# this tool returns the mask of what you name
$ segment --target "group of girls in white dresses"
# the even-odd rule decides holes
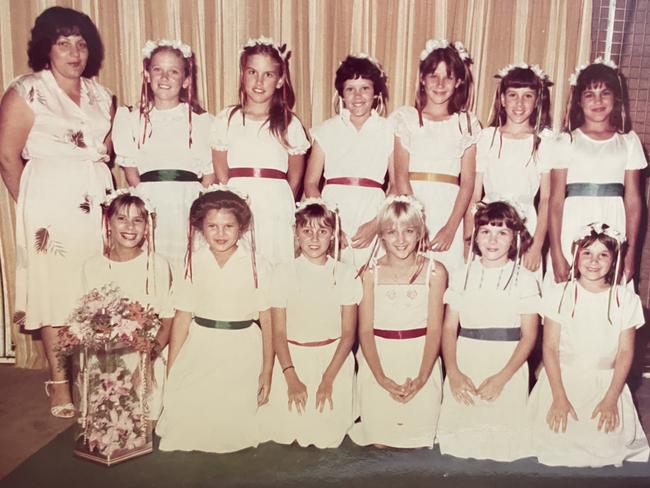
[[[157,335],[157,354],[168,345],[162,411],[157,427],[161,450],[237,451],[267,441],[336,448],[347,434],[357,444],[408,448],[440,446],[441,452],[460,457],[508,461],[533,455],[546,464],[593,466],[647,460],[650,452],[625,381],[631,362],[635,329],[643,325],[640,301],[631,288],[619,283],[618,262],[627,281],[633,277],[640,210],[639,171],[647,165],[637,135],[627,129],[618,70],[601,61],[577,70],[565,132],[558,138],[549,133],[549,78],[536,65],[510,65],[499,72],[493,119],[485,130],[468,110],[472,97],[471,59],[461,42],[429,40],[421,54],[415,105],[397,108],[387,119],[380,115],[388,97],[386,77],[378,62],[366,55],[349,55],[336,71],[335,88],[341,104],[337,115],[311,130],[312,148],[305,172],[305,156],[311,145],[295,113],[286,46],[262,37],[245,43],[240,56],[240,100],[213,119],[197,104],[194,58],[190,47],[177,41],[149,42],[144,49],[142,96],[138,108],[118,110],[113,127],[116,154],[130,185],[136,186],[105,205],[107,249],[103,256],[89,260],[84,269],[87,287],[112,280],[168,318]],[[544,368],[529,398],[527,360],[535,343],[540,315],[544,317]],[[540,288],[547,221],[550,225],[551,255],[543,297]],[[358,331],[357,373],[352,352]],[[295,208],[304,181],[304,200]]]

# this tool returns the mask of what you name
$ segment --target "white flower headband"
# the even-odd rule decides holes
[[[420,56],[420,61],[424,61],[432,52],[438,49],[444,49],[450,46],[449,40],[444,39],[430,39],[425,43],[425,48],[421,51]],[[470,60],[469,54],[461,41],[455,41],[452,46],[458,53],[462,61]]]
[[[424,214],[424,208],[421,202],[412,196],[408,195],[389,195],[385,200],[383,206],[386,207],[396,202],[404,203],[408,204],[412,206],[420,212]]]
[[[337,211],[336,207],[333,207],[326,202],[323,198],[310,197],[296,203],[296,213],[303,210],[307,207],[311,205],[318,205],[324,208],[329,211],[335,212]]]
[[[143,203],[146,211],[150,214],[155,214],[156,212],[155,208],[151,202],[145,197],[140,193],[136,187],[130,187],[114,190],[107,194],[102,204],[102,206],[106,208],[117,198],[123,195],[130,195],[139,198]]]
[[[218,191],[228,192],[234,194],[239,197],[248,203],[249,197],[248,195],[233,187],[223,184],[218,183],[216,184],[212,184],[206,188],[202,189],[200,193],[205,194],[213,192]]]
[[[153,51],[159,47],[170,47],[177,50],[181,52],[184,58],[191,58],[192,54],[192,50],[190,46],[178,40],[160,39],[156,41],[148,40],[143,47],[142,52],[143,59],[148,59],[152,56]]]
[[[360,53],[350,54],[349,57],[360,59],[365,59],[372,63],[375,67],[379,70],[382,77],[387,77],[381,65],[377,59],[364,52],[358,52]],[[344,64],[342,60],[338,65]]]
[[[249,38],[247,42],[243,45],[240,51],[240,57],[246,48],[253,47],[257,45],[261,45],[270,46],[274,48],[282,60],[286,60],[289,51],[286,48],[282,51],[282,47],[275,42],[272,38],[262,36],[255,39]]]
[[[549,80],[548,74],[543,71],[539,65],[530,65],[526,63],[522,62],[517,64],[509,64],[497,72],[497,78],[505,78],[509,73],[511,71],[518,68],[523,69],[528,69],[532,71],[540,80],[545,81]]]
[[[616,240],[619,245],[623,244],[626,240],[625,236],[615,229],[604,222],[594,222],[583,227],[574,237],[574,242],[579,241],[594,234],[602,234],[607,236]]]
[[[614,70],[618,70],[618,66],[611,59],[607,60],[601,57],[597,57],[591,64],[584,64],[577,67],[573,74],[569,77],[569,82],[571,86],[575,86],[577,84],[577,80],[581,72],[589,66],[593,64],[602,64],[609,67]]]

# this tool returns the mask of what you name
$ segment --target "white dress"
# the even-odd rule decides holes
[[[500,140],[498,128],[488,127],[481,131],[477,142],[476,163],[476,171],[483,174],[483,184],[485,193],[484,201],[489,202],[504,200],[516,203],[523,212],[527,229],[532,236],[535,232],[537,220],[537,214],[534,204],[534,200],[539,190],[542,175],[549,172],[551,163],[547,147],[552,136],[551,131],[545,130],[541,133],[541,141],[534,156],[533,149],[534,139],[532,134],[522,139],[516,139],[504,136]]]
[[[257,446],[260,440],[257,415],[258,378],[262,370],[262,340],[260,328],[254,323],[246,328],[235,330],[209,328],[199,325],[193,320],[189,327],[189,333],[168,375],[163,401],[163,412],[155,432],[161,437],[159,449],[163,451],[179,450],[224,453]],[[186,280],[174,289],[176,310],[190,312],[196,317],[224,321],[240,321],[257,319],[259,312],[269,308],[269,267],[263,260],[256,260],[260,288],[255,288],[250,254],[240,246],[221,269],[207,246],[194,253],[192,281]]]
[[[121,107],[116,112],[112,135],[116,156],[116,163],[123,167],[136,168],[140,175],[157,170],[183,170],[196,174],[199,179],[203,175],[213,173],[211,151],[209,136],[213,117],[206,112],[202,114],[192,114],[192,146],[189,147],[188,103],[181,103],[175,107],[165,110],[152,109],[150,116],[150,123],[147,128],[148,136],[142,144],[144,123],[137,108]],[[188,230],[189,209],[194,200],[198,197],[201,186],[200,181],[149,181],[139,183],[138,189],[142,195],[151,201],[156,210],[155,251],[170,260],[176,276],[182,277],[186,247],[186,238]]]
[[[313,138],[319,145],[325,154],[324,179],[352,177],[369,179],[383,184],[387,173],[389,161],[393,151],[393,128],[388,120],[380,116],[373,110],[370,117],[358,131],[350,121],[350,112],[344,108],[340,115],[330,118],[310,131]],[[338,207],[342,227],[351,245],[351,240],[361,225],[375,218],[385,197],[383,188],[332,184],[323,187],[322,196],[327,202]],[[342,261],[351,265],[358,269],[365,264],[371,251],[371,246],[354,250],[350,245],[341,252]]]
[[[394,111],[389,118],[395,125],[396,134],[400,139],[401,144],[409,153],[409,172],[433,173],[459,177],[461,169],[461,159],[464,153],[471,145],[476,144],[481,128],[477,118],[473,114],[469,114],[469,124],[465,113],[456,113],[443,121],[433,121],[423,118],[423,127],[419,126],[418,112],[413,106],[403,106]],[[453,208],[459,189],[458,185],[444,182],[411,180],[411,186],[415,197],[424,204],[428,231],[430,240],[446,224]],[[442,253],[432,253],[434,259],[441,261],[447,269],[453,269],[463,264],[462,220],[449,250]]]
[[[293,116],[287,131],[287,138],[291,148],[285,148],[269,130],[267,122],[248,119],[244,120],[240,110],[228,121],[232,106],[219,113],[212,126],[211,139],[212,148],[217,151],[227,151],[228,168],[262,168],[278,170],[285,173],[288,169],[288,159],[290,155],[301,155],[306,153],[310,146],[298,117]],[[290,261],[294,258],[293,233],[295,203],[293,194],[286,179],[247,177],[232,177],[228,184],[248,195],[254,219],[254,226],[257,251],[273,265]]]
[[[161,256],[154,254],[151,261],[152,267],[148,273],[146,252],[142,252],[139,256],[129,261],[122,262],[112,261],[102,254],[94,256],[86,261],[83,266],[82,279],[85,294],[95,289],[100,289],[104,286],[111,283],[119,287],[123,297],[137,301],[144,306],[150,306],[159,314],[160,318],[170,318],[174,316],[170,292],[172,279],[170,266],[167,260]],[[154,380],[148,402],[150,418],[156,420],[162,408],[162,400],[166,371],[166,367],[163,360],[166,355],[165,351],[163,356],[153,363]],[[133,353],[133,359],[137,362],[137,353]]]
[[[625,329],[641,327],[645,322],[639,297],[628,287],[618,287],[619,308],[614,300],[611,325],[607,318],[609,295],[607,291],[596,293],[589,292],[577,284],[577,302],[573,310],[573,289],[571,285],[567,289],[562,307],[562,313],[558,313],[563,287],[561,283],[545,294],[543,307],[545,316],[559,323],[561,328],[559,350],[562,382],[568,398],[576,412],[578,418],[577,422],[569,416],[566,433],[550,431],[545,419],[552,403],[552,394],[547,375],[543,370],[530,396],[528,410],[533,451],[539,462],[548,465],[596,467],[611,465],[620,466],[623,461],[648,462],[650,451],[647,440],[637,414],[629,388],[625,385],[617,403],[620,425],[612,432],[597,431],[598,418],[591,419],[593,410],[603,398],[611,383],[620,334]]]
[[[505,385],[500,395],[493,401],[489,402],[477,396],[473,397],[474,405],[467,406],[454,398],[447,378],[444,383],[443,398],[438,426],[437,437],[441,453],[463,458],[490,459],[500,461],[509,461],[528,456],[526,428],[526,407],[528,395],[528,366],[525,362]],[[534,274],[522,267],[513,274],[513,261],[500,268],[485,268],[478,259],[471,265],[466,287],[464,291],[465,271],[463,266],[451,275],[449,287],[445,294],[445,301],[451,309],[459,313],[460,327],[485,331],[491,328],[520,328],[522,314],[538,314],[541,307],[541,298],[538,284]],[[470,378],[477,388],[486,378],[500,372],[511,357],[519,341],[483,340],[459,336],[457,340],[456,353],[459,370]],[[504,289],[510,278],[510,284]]]
[[[562,134],[554,145],[554,169],[567,169],[567,184],[578,183],[617,183],[624,184],[625,170],[641,170],[647,166],[640,140],[636,133],[632,131],[626,134],[615,134],[607,140],[594,140],[583,133],[579,128],[573,131],[573,143],[568,134]],[[567,260],[572,263],[571,244],[578,231],[583,227],[594,222],[604,222],[625,235],[626,229],[625,210],[622,196],[575,196],[566,198],[563,212],[561,237],[562,249]]]
[[[16,212],[16,315],[25,312],[25,329],[32,330],[48,325],[63,326],[81,294],[81,271],[84,260],[102,250],[101,215],[101,204],[106,194],[113,186],[110,172],[105,162],[108,158],[104,140],[110,129],[112,96],[107,90],[92,79],[81,78],[81,101],[78,107],[58,85],[50,70],[45,69],[36,73],[22,76],[13,81],[10,86],[23,98],[33,112],[34,124],[29,133],[22,155],[27,161],[21,177]]]
[[[358,405],[361,421],[354,424],[349,434],[353,442],[360,445],[378,444],[401,448],[433,447],[442,394],[442,377],[440,359],[436,360],[430,377],[416,396],[407,403],[400,403],[391,398],[386,390],[379,385],[367,364],[360,348],[357,354],[358,366],[357,387]],[[394,331],[423,328],[427,327],[429,284],[430,275],[433,271],[430,264],[413,284],[388,284],[376,283],[379,266],[373,270],[374,288],[374,328]],[[376,347],[384,373],[398,384],[403,384],[407,378],[416,378],[422,361],[425,339],[424,335],[416,338],[404,339],[391,339],[375,336]]]
[[[333,410],[327,402],[321,414],[315,407],[316,394],[324,373],[330,363],[339,344],[338,340],[322,346],[307,346],[288,344],[292,362],[299,378],[306,385],[308,397],[305,412],[298,414],[294,406],[288,411],[287,384],[279,364],[276,359],[269,405],[264,408],[264,429],[270,433],[270,439],[281,444],[291,444],[295,439],[303,448],[312,444],[319,448],[333,448],[339,446],[353,422],[354,359],[351,353],[346,358],[333,383],[332,394]],[[341,338],[341,307],[347,305],[355,305],[361,300],[362,290],[360,279],[355,279],[355,271],[342,263],[336,263],[336,281],[334,273],[334,260],[329,257],[326,264],[318,266],[301,256],[293,261],[279,266],[274,273],[271,298],[273,307],[286,309],[287,339],[302,343],[314,342]]]

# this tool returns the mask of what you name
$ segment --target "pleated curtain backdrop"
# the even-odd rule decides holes
[[[366,52],[381,62],[389,78],[389,111],[398,106],[413,103],[418,74],[419,54],[428,38],[440,38],[463,41],[474,60],[475,100],[473,109],[483,123],[487,122],[493,99],[496,71],[507,64],[522,61],[539,64],[552,77],[553,117],[556,126],[560,122],[568,90],[568,78],[575,67],[589,59],[592,0],[151,0],[0,0],[0,52],[2,59],[0,82],[5,88],[13,78],[28,71],[26,49],[34,19],[45,8],[55,5],[67,6],[87,13],[96,23],[102,35],[106,53],[99,80],[115,94],[120,104],[137,104],[141,80],[141,48],[147,39],[167,38],[184,40],[195,51],[199,73],[198,83],[200,99],[206,109],[214,114],[237,101],[239,76],[238,59],[240,47],[249,38],[263,35],[287,43],[291,51],[291,74],[297,101],[295,110],[307,129],[332,115],[333,80],[338,63],[349,53]],[[13,308],[14,218],[13,204],[4,186],[0,190],[0,266],[3,282],[4,316],[0,318],[9,330]],[[21,334],[13,327],[17,364],[24,367],[41,367],[44,361],[40,344],[29,335]],[[119,169],[113,169],[119,184],[124,181]]]

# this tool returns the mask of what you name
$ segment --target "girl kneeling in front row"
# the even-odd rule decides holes
[[[388,197],[379,213],[378,220],[379,235],[386,254],[363,274],[363,298],[360,305],[360,318],[359,333],[362,352],[359,353],[358,398],[361,421],[353,426],[349,436],[356,444],[412,448],[433,446],[441,398],[441,370],[438,356],[443,308],[442,298],[447,282],[447,273],[441,264],[424,256],[421,252],[426,248],[427,237],[423,207],[417,200],[408,196]]]

